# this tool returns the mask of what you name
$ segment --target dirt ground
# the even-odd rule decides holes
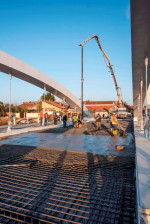
[[[46,163],[51,166],[57,163],[58,159],[65,150],[41,147],[24,146],[10,145],[0,145],[0,163],[1,165],[6,162],[8,163],[6,164],[13,164],[11,163],[19,164],[23,161],[31,159],[32,160],[38,162],[42,162]],[[63,162],[64,165],[73,165],[78,164],[87,165],[88,162],[87,157],[87,153],[83,152],[69,151],[67,151],[64,159]],[[116,157],[112,156],[100,156],[102,161],[103,160],[107,159],[110,163],[112,160],[113,162]],[[91,154],[93,159],[94,157],[94,162],[98,162],[98,158],[95,153],[94,155],[89,153],[89,157]]]

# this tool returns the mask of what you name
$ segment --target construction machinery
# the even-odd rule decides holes
[[[129,113],[128,112],[126,108],[118,108],[118,110],[117,114],[119,118],[127,118]]]
[[[103,54],[104,59],[107,67],[110,69],[111,75],[112,75],[115,86],[115,87],[117,94],[119,105],[120,109],[121,108],[123,107],[123,103],[121,91],[119,90],[121,90],[119,86],[118,88],[118,86],[114,72],[111,64],[109,59],[107,55],[103,49],[100,42],[99,37],[95,34],[93,35],[80,44],[81,45],[78,45],[83,47],[83,45],[92,39],[95,38],[99,47]]]

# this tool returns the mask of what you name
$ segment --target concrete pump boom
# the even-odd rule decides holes
[[[123,105],[123,101],[121,97],[120,90],[119,92],[120,87],[118,87],[114,72],[111,63],[110,65],[110,61],[108,57],[102,47],[98,36],[95,34],[93,35],[80,44],[79,46],[82,46],[90,40],[94,38],[95,38],[99,47],[103,54],[104,59],[107,67],[110,69],[111,75],[112,75],[116,90],[119,103],[120,107],[124,106]]]

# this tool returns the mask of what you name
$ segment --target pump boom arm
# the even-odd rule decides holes
[[[99,47],[103,54],[104,59],[107,67],[110,69],[111,75],[112,75],[116,90],[119,103],[120,106],[123,106],[123,101],[121,97],[120,90],[119,92],[120,88],[119,86],[118,88],[118,86],[114,72],[111,64],[109,59],[107,55],[103,49],[100,42],[99,37],[95,34],[93,35],[80,44],[79,46],[82,46],[90,40],[94,38],[95,38]]]

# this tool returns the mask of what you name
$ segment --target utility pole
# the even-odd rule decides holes
[[[80,47],[81,45],[81,109],[82,119],[83,121],[83,115],[84,117],[83,110],[83,80],[84,82],[83,75],[83,44],[79,44]]]
[[[83,75],[83,46],[81,46],[81,107],[82,115],[82,120],[84,115],[83,114],[83,80],[84,82]]]
[[[7,131],[11,131],[11,83],[12,75],[13,74],[9,73],[10,87],[10,91],[9,104],[9,118]]]

